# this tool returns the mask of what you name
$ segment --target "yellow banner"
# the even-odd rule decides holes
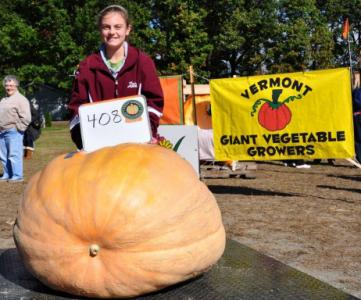
[[[337,69],[246,77],[221,79],[215,79],[210,82],[212,117],[214,136],[215,156],[216,160],[271,160],[294,159],[349,158],[354,157],[354,145],[350,75],[349,68]]]

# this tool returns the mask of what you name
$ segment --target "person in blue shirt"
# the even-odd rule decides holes
[[[352,95],[353,115],[354,130],[355,148],[355,158],[360,164],[361,160],[361,88],[356,88],[355,90],[354,88]]]

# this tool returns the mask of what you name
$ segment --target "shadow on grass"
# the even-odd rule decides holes
[[[208,185],[208,187],[212,193],[219,194],[241,194],[245,195],[266,196],[281,196],[288,197],[293,196],[297,196],[299,195],[289,193],[285,193],[276,191],[268,191],[243,187],[232,186],[214,185]]]
[[[331,201],[340,201],[348,203],[355,203],[354,201],[343,198],[336,198],[324,197],[320,195],[305,194],[295,193],[287,193],[276,191],[270,191],[255,189],[244,187],[229,186],[217,185],[207,185],[210,191],[215,194],[227,194],[253,196],[269,196],[292,197],[307,197],[324,200]],[[318,188],[321,188],[347,191],[355,193],[361,193],[361,189],[354,189],[338,188],[333,186],[323,185],[319,185]]]
[[[345,175],[327,175],[328,177],[337,178],[348,180],[357,181],[361,181],[361,172],[360,175],[349,176]]]
[[[342,191],[346,191],[354,193],[360,193],[361,195],[361,189],[347,188],[341,188],[333,186],[325,185],[319,185],[316,187],[321,188],[330,189]],[[354,203],[354,201],[348,201],[346,202]]]

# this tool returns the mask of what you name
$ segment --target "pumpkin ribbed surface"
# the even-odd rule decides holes
[[[174,152],[156,145],[144,144],[125,144],[106,148],[88,154],[81,152],[57,157],[42,170],[33,176],[30,180],[19,208],[17,220],[14,229],[14,239],[20,254],[29,270],[41,281],[52,288],[74,294],[92,297],[126,297],[139,295],[156,290],[193,277],[205,271],[219,259],[225,248],[225,233],[219,209],[214,197],[208,189],[198,178],[191,165]]]

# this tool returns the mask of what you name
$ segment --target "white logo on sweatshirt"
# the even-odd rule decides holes
[[[129,82],[128,83],[127,89],[128,88],[137,88],[138,86],[136,82],[132,81],[131,81]]]

